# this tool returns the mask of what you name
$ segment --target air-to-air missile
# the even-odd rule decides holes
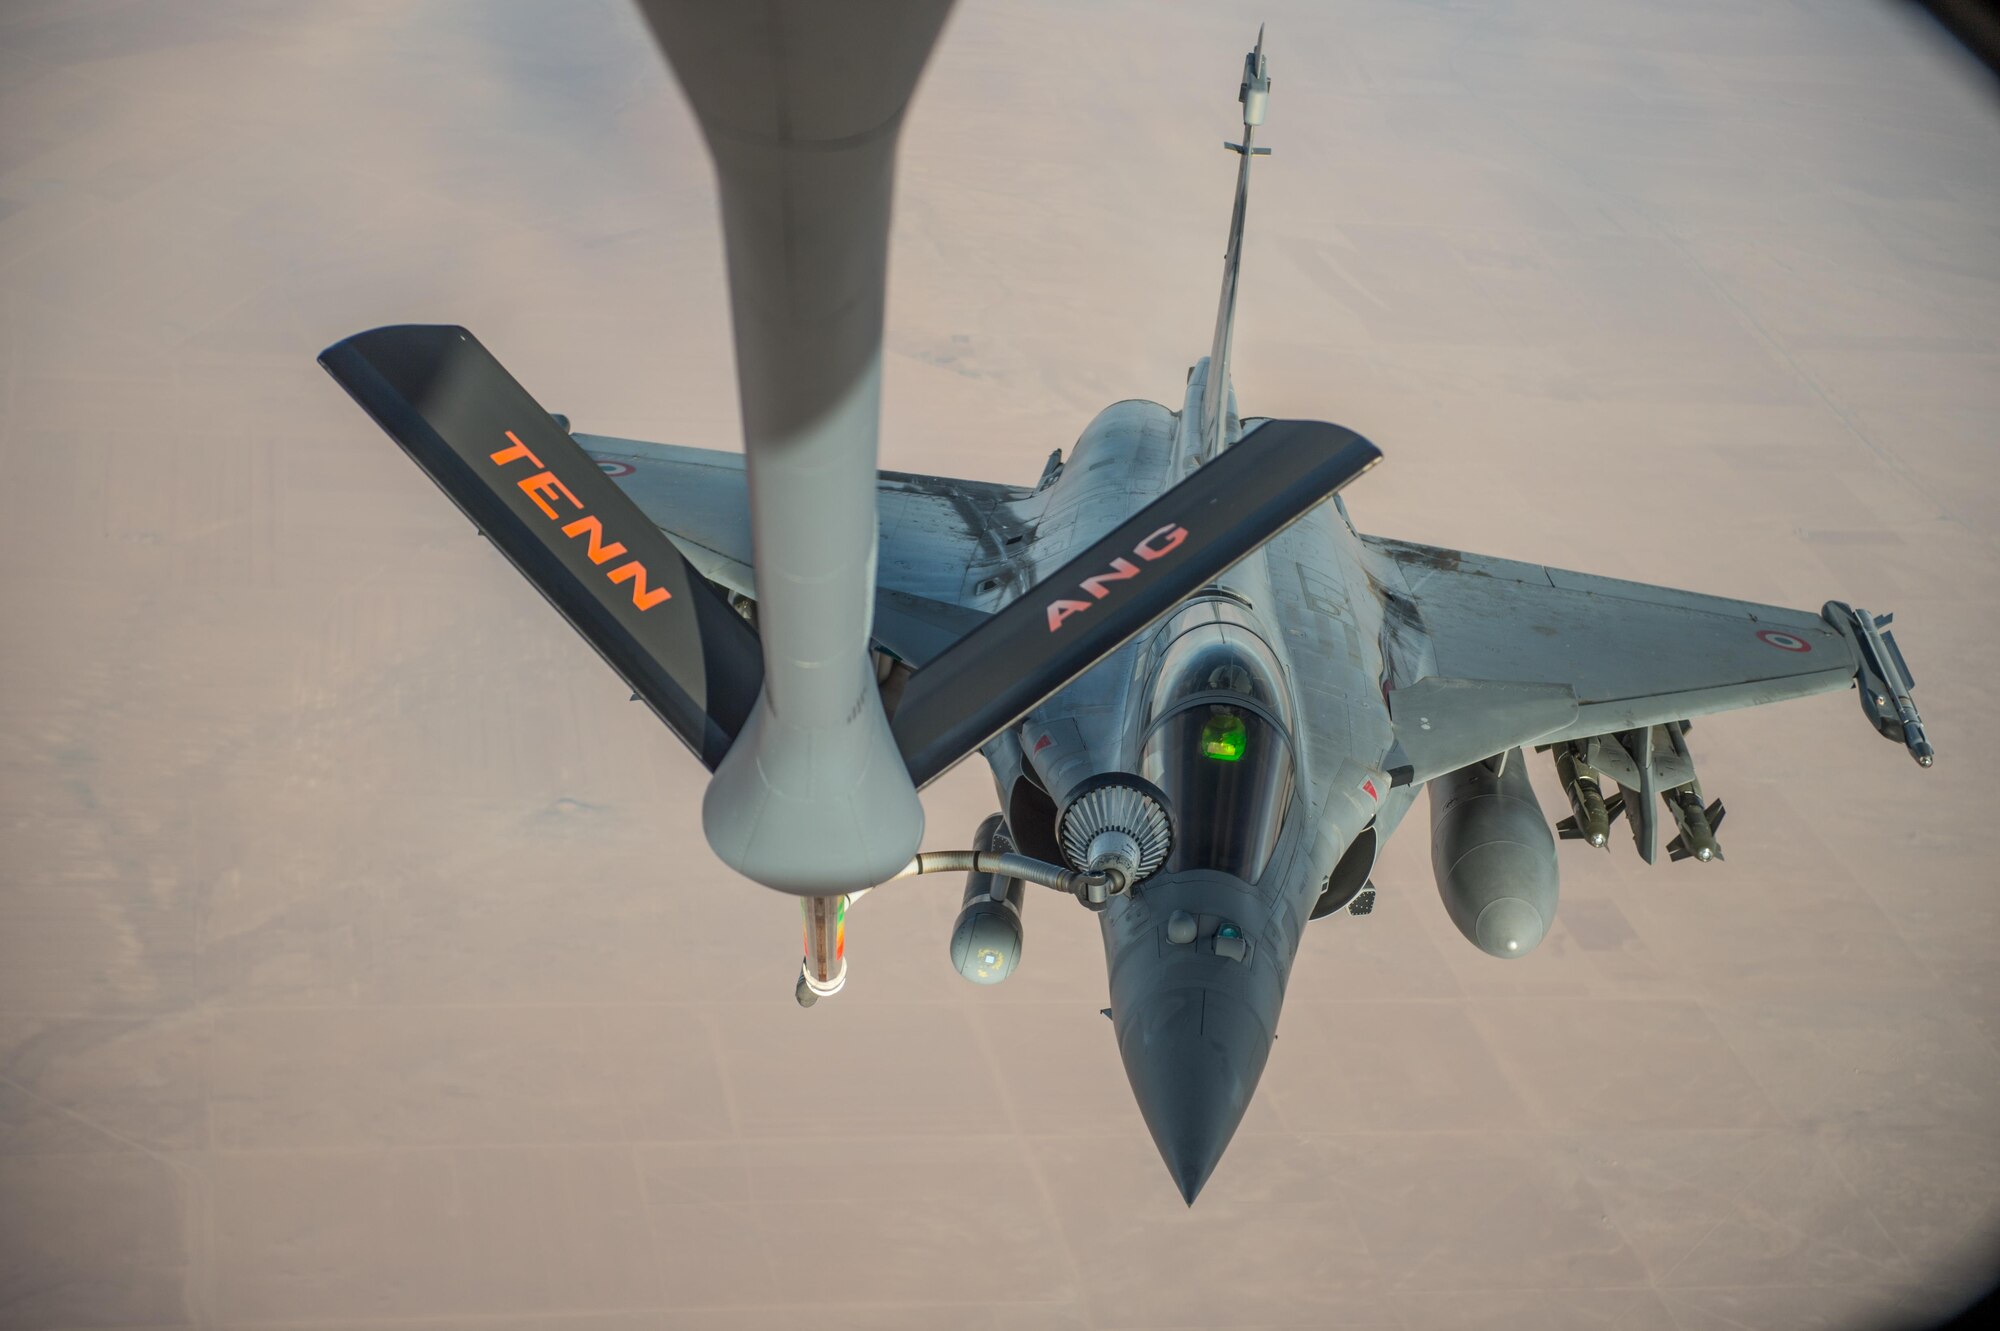
[[[1864,713],[1877,731],[1885,737],[1902,743],[1920,766],[1930,767],[1936,759],[1911,693],[1915,683],[1889,628],[1894,615],[1875,616],[1833,600],[1825,605],[1822,616],[1849,633],[1859,650],[1862,665],[1856,680]]]

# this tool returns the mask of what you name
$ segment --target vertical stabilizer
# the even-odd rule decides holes
[[[1253,146],[1254,131],[1264,118],[1270,87],[1267,63],[1262,48],[1264,31],[1261,26],[1255,48],[1245,56],[1244,75],[1238,92],[1244,118],[1241,142],[1226,142],[1224,147],[1239,154],[1240,159],[1217,318],[1201,407],[1200,456],[1212,457],[1225,446],[1230,392],[1230,358],[1236,293],[1252,157],[1270,154],[1270,149]]]

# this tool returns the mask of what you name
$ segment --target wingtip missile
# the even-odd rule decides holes
[[[1859,660],[1856,678],[1862,709],[1873,727],[1886,738],[1902,743],[1918,765],[1927,769],[1935,764],[1935,750],[1929,741],[1921,715],[1913,699],[1914,680],[1889,627],[1894,615],[1876,616],[1838,601],[1827,602],[1821,615],[1855,645]]]

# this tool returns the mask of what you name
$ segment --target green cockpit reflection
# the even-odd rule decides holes
[[[1294,762],[1288,722],[1292,709],[1276,655],[1229,604],[1196,601],[1169,619],[1151,684],[1137,772],[1166,796],[1175,829],[1165,872],[1214,869],[1254,883],[1264,873],[1277,844],[1293,789]]]
[[[1238,715],[1218,709],[1204,725],[1200,735],[1200,750],[1203,756],[1216,761],[1237,762],[1243,758],[1247,745],[1247,731],[1243,719]]]

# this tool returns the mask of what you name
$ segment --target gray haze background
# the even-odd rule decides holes
[[[1021,973],[997,992],[965,986],[943,956],[956,884],[885,890],[855,912],[848,993],[806,1014],[793,1007],[797,906],[725,873],[699,835],[697,766],[312,363],[326,342],[386,321],[466,323],[548,404],[593,431],[732,448],[738,431],[709,169],[677,94],[624,4],[8,4],[0,12],[0,780],[0,1327],[848,1328],[1455,1327],[1792,1328],[1942,1310],[1981,1261],[2000,1195],[2000,997],[1992,852],[2000,509],[2000,111],[1986,84],[1924,23],[1881,4],[962,4],[920,94],[904,144],[890,314],[885,466],[1024,482],[1111,399],[1179,399],[1184,368],[1207,346],[1234,160],[1222,152],[1242,50],[1267,18],[1276,86],[1252,207],[1237,357],[1246,410],[1337,419],[1378,440],[1388,460],[1348,495],[1363,529],[1811,608],[1831,595],[1895,612],[1942,757],[1930,774],[1870,734],[1846,694],[1700,723],[1693,744],[1730,813],[1726,865],[1666,867],[1565,846],[1564,918],[1535,957],[1500,964],[1454,934],[1431,887],[1421,810],[1381,864],[1377,912],[1310,930],[1261,1096],[1197,1209],[1183,1209],[1130,1101],[1109,1033],[1095,923],[1044,893]],[[993,794],[972,765],[928,793],[932,846],[963,845]]]

